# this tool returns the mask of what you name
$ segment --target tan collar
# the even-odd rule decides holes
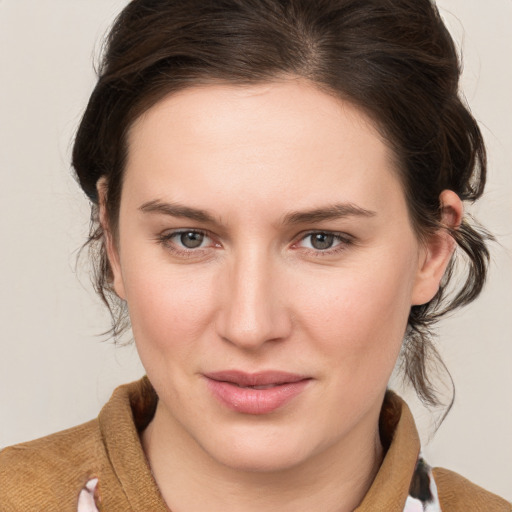
[[[356,508],[355,512],[372,512],[377,511],[396,512],[402,512],[406,502],[412,477],[414,473],[420,450],[420,441],[413,417],[406,403],[392,391],[387,391],[381,412],[380,421],[381,438],[384,445],[389,447],[379,470],[368,492],[360,505]]]
[[[154,512],[168,512],[168,509],[159,491],[140,443],[139,432],[145,428],[154,414],[157,401],[157,396],[146,376],[145,377],[140,380],[117,388],[108,403],[104,406],[99,415],[99,423],[108,456],[122,488],[133,510],[150,510]]]

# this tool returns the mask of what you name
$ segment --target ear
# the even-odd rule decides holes
[[[450,190],[445,190],[440,194],[441,222],[443,226],[430,236],[424,243],[420,256],[418,269],[412,295],[412,305],[420,305],[429,302],[436,294],[439,289],[440,283],[456,247],[456,242],[450,234],[448,229],[456,229],[460,226],[463,215],[463,206],[462,202],[456,193]]]
[[[106,204],[108,189],[108,183],[106,177],[104,176],[97,181],[97,189],[99,201],[99,219],[103,230],[105,247],[109,263],[112,270],[113,278],[112,285],[116,293],[121,299],[125,300],[125,292],[121,269],[119,252],[108,216]]]

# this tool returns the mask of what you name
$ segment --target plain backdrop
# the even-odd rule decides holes
[[[0,0],[0,327],[0,447],[42,436],[94,418],[115,387],[144,375],[133,346],[119,348],[97,335],[109,328],[108,317],[89,284],[86,262],[75,268],[77,252],[88,232],[89,206],[72,177],[69,163],[72,137],[95,81],[93,62],[107,28],[127,1],[123,0]],[[407,393],[421,431],[426,459],[433,465],[447,467],[506,498],[512,500],[512,245],[512,48],[512,0],[438,0],[440,10],[464,55],[463,89],[474,114],[480,123],[489,149],[489,180],[484,199],[471,211],[498,236],[499,244],[495,244],[489,282],[479,301],[441,324],[438,344],[455,382],[457,393],[453,409],[433,439],[430,415]]]

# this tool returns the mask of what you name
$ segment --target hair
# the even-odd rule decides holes
[[[464,201],[474,201],[482,195],[486,177],[486,151],[479,127],[459,93],[460,62],[454,43],[432,0],[188,0],[132,0],[120,14],[107,37],[95,87],[76,134],[72,163],[81,186],[91,201],[91,229],[88,243],[92,254],[94,286],[112,314],[112,333],[116,339],[130,324],[125,305],[112,288],[112,271],[106,253],[106,235],[99,221],[97,182],[103,176],[107,181],[105,207],[110,232],[116,233],[127,150],[127,133],[136,118],[167,95],[189,87],[212,83],[225,83],[243,86],[293,77],[305,79],[326,92],[353,103],[371,117],[395,154],[413,228],[421,241],[440,229],[448,229],[464,259],[465,271],[457,286],[448,288],[455,278],[453,257],[438,292],[430,302],[411,308],[401,358],[404,373],[425,405],[440,405],[429,367],[446,369],[434,345],[434,325],[440,317],[476,299],[485,281],[489,257],[486,241],[493,237],[467,216],[456,230],[441,225],[440,192],[449,188]]]

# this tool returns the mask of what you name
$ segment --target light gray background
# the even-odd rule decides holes
[[[0,447],[55,432],[95,417],[115,386],[143,375],[134,347],[118,348],[101,342],[97,334],[109,328],[108,319],[90,287],[85,264],[77,276],[74,269],[76,253],[88,233],[88,204],[70,176],[69,156],[73,133],[94,83],[93,55],[97,55],[102,36],[126,0],[0,0],[0,263],[0,323],[2,331],[0,358]],[[512,496],[512,409],[511,402],[512,364],[512,73],[511,0],[439,0],[440,9],[465,56],[464,91],[489,145],[490,173],[486,195],[474,212],[499,237],[500,245],[495,245],[489,283],[478,302],[441,325],[440,348],[458,389],[454,408],[434,438],[424,449],[430,463],[447,467],[510,500]],[[411,399],[425,444],[431,433],[430,416]]]

